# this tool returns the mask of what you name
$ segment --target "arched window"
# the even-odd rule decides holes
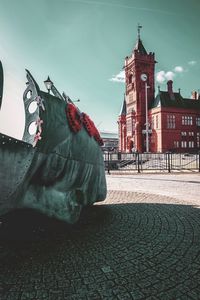
[[[128,82],[129,84],[133,82],[133,74],[130,74],[128,78]]]

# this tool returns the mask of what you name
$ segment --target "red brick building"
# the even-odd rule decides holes
[[[120,114],[118,118],[119,148],[119,152],[130,152],[134,150],[141,152],[164,152],[168,151],[183,152],[195,152],[200,150],[200,95],[194,92],[191,99],[185,99],[180,93],[180,89],[177,93],[173,89],[173,82],[168,80],[166,91],[159,90],[155,97],[155,55],[151,52],[147,53],[140,38],[139,31],[137,42],[130,56],[125,58],[125,94]]]

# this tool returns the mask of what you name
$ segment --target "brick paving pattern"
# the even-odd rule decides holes
[[[2,223],[0,229],[1,244],[0,251],[1,266],[0,279],[0,300],[88,300],[111,299],[126,300],[130,299],[169,300],[200,299],[200,211],[198,207],[169,197],[128,191],[109,191],[106,201],[85,209],[79,222],[75,226],[70,226],[57,221],[49,219],[32,211],[13,212],[1,219]]]

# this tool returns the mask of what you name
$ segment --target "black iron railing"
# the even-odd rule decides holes
[[[195,154],[183,153],[173,153],[169,152],[165,153],[123,153],[103,152],[104,158],[105,168],[109,175],[111,170],[116,170],[124,172],[131,171],[137,172],[139,173],[145,171],[156,171],[160,172],[165,171],[165,172],[178,171],[196,171],[200,172],[200,152]]]

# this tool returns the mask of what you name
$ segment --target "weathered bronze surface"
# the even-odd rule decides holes
[[[0,110],[1,108],[2,101],[3,91],[3,70],[1,60],[0,63]]]
[[[28,83],[23,97],[24,101],[26,118],[23,142],[0,133],[0,215],[4,214],[11,210],[18,208],[32,208],[40,211],[46,214],[68,222],[73,223],[78,220],[82,207],[92,204],[97,201],[103,201],[106,197],[106,185],[104,165],[101,148],[93,137],[89,136],[84,127],[77,133],[73,133],[70,129],[66,115],[66,111],[68,103],[55,88],[52,91],[55,96],[41,91],[38,85],[32,76],[28,70],[27,75]],[[3,88],[3,73],[0,65],[0,95]],[[34,125],[36,121],[36,133],[30,134],[29,129],[30,124]],[[35,104],[35,111],[29,111],[29,106]]]

